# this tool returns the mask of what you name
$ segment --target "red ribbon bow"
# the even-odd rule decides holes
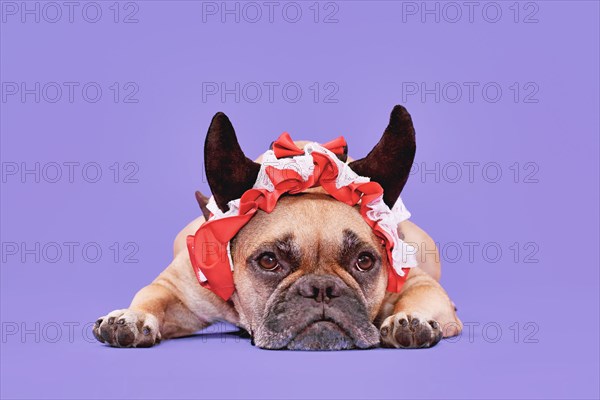
[[[387,291],[399,292],[408,274],[408,269],[404,269],[404,276],[398,275],[393,268],[393,260],[392,256],[393,240],[376,222],[367,217],[368,209],[367,204],[383,195],[383,188],[377,182],[353,183],[338,189],[335,183],[339,172],[336,163],[327,155],[314,150],[311,154],[315,165],[314,172],[305,182],[295,170],[279,170],[271,166],[266,167],[265,172],[274,185],[272,193],[266,189],[250,189],[243,194],[240,200],[238,215],[207,221],[198,230],[195,235],[187,236],[187,245],[191,262],[199,282],[204,287],[209,289],[225,300],[229,299],[235,290],[232,269],[227,252],[229,242],[255,214],[260,209],[268,213],[273,210],[279,198],[286,193],[297,194],[311,187],[320,186],[334,198],[351,206],[360,203],[360,213],[385,246],[388,259],[388,282]],[[273,151],[278,158],[305,154],[294,143],[288,133],[283,133],[273,145]],[[342,136],[322,146],[337,154],[343,154],[346,143]],[[207,278],[206,282],[202,281],[200,271]]]
[[[284,132],[272,145],[272,150],[277,158],[282,158],[303,155],[304,151],[297,146],[287,132]],[[323,147],[329,150],[338,156],[342,156],[346,154],[347,144],[343,136],[339,136],[339,137],[321,145]]]

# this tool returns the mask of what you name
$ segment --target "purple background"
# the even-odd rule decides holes
[[[596,1],[554,1],[519,4],[519,23],[514,22],[513,2],[499,2],[503,15],[496,24],[482,18],[483,1],[475,11],[473,23],[463,14],[457,23],[403,14],[403,2],[337,2],[336,23],[322,23],[335,6],[320,3],[319,23],[314,23],[313,2],[300,3],[303,13],[299,23],[285,22],[278,7],[271,24],[265,14],[258,23],[208,16],[204,23],[202,1],[138,1],[137,23],[121,23],[134,8],[121,2],[120,23],[113,23],[112,2],[100,2],[103,13],[99,23],[82,20],[80,3],[71,24],[65,14],[56,24],[4,12],[1,33],[1,82],[27,83],[98,82],[104,93],[97,103],[86,102],[77,90],[72,104],[65,93],[57,103],[47,101],[54,91],[39,100],[8,95],[4,84],[1,118],[1,155],[4,173],[16,163],[51,168],[53,162],[99,163],[103,174],[98,183],[85,182],[78,167],[72,184],[64,174],[57,184],[30,176],[8,175],[3,178],[1,200],[3,259],[1,270],[1,398],[441,398],[599,398],[598,288],[599,7]],[[414,173],[402,195],[416,222],[429,232],[445,251],[442,283],[458,306],[461,319],[470,326],[461,337],[424,351],[387,350],[309,353],[263,351],[251,346],[249,341],[218,333],[164,342],[154,349],[116,350],[85,339],[90,336],[86,324],[114,309],[126,307],[134,294],[170,263],[172,240],[181,227],[199,214],[193,190],[209,191],[202,174],[204,133],[214,112],[223,110],[231,117],[243,147],[250,157],[257,157],[281,131],[288,130],[294,137],[324,142],[342,133],[348,139],[351,156],[364,156],[378,140],[394,104],[404,103],[412,114],[418,137],[417,164],[433,170],[439,161],[440,175]],[[296,104],[283,99],[279,90],[272,103],[264,96],[257,102],[210,96],[203,102],[202,82],[261,82],[298,82],[304,93]],[[454,91],[443,98],[407,96],[402,83],[479,82],[472,103],[466,95],[453,104]],[[64,253],[55,263],[6,251],[11,243],[36,244],[79,242],[72,263]],[[136,103],[114,102],[109,86],[116,82],[137,84]],[[126,162],[135,162],[137,183],[115,183],[109,166],[118,161],[123,174]],[[109,247],[113,242],[137,244],[136,263],[125,263],[123,249],[116,262]],[[84,243],[95,242],[104,250],[98,262],[85,261],[80,252]],[[481,97],[481,86],[495,81],[504,92],[496,103]],[[325,83],[335,82],[337,103],[324,103]],[[322,91],[316,103],[308,86],[318,81]],[[487,162],[499,168],[503,176],[493,184],[496,168],[481,172]],[[522,90],[516,103],[510,87],[516,81]],[[479,163],[470,183],[466,163]],[[462,177],[454,182],[454,163],[462,166]],[[477,242],[472,259],[465,243]],[[537,23],[522,22],[533,11]],[[534,87],[538,90],[528,103],[524,98]],[[70,338],[66,323],[76,324]],[[496,262],[494,249],[500,247],[502,255]],[[446,8],[446,19],[454,18],[453,10]],[[521,171],[515,182],[513,163]],[[495,326],[503,330],[497,341]]]

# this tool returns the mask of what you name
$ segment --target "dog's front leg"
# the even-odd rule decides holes
[[[231,305],[198,284],[192,269],[187,252],[180,252],[169,266],[149,285],[140,290],[134,298],[129,308],[116,310],[98,319],[93,329],[95,337],[101,342],[116,347],[148,347],[158,343],[162,339],[186,336],[206,327],[220,319],[237,324],[237,314]]]
[[[436,280],[419,268],[413,268],[410,272],[408,278],[399,294],[388,293],[378,319],[383,321],[380,329],[382,345],[386,347],[407,348],[414,348],[431,347],[438,343],[442,337],[448,337],[458,335],[462,329],[462,323],[458,318],[454,307],[446,292]]]

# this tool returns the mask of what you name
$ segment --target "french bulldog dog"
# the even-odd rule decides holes
[[[386,292],[389,261],[379,240],[357,209],[333,198],[317,186],[299,194],[282,196],[271,213],[259,211],[237,234],[230,243],[235,291],[227,301],[200,285],[193,270],[186,244],[186,237],[195,233],[207,217],[205,196],[197,194],[204,216],[193,221],[174,238],[174,260],[153,282],[139,291],[128,308],[113,311],[97,320],[93,329],[96,339],[113,347],[150,347],[165,339],[190,335],[218,321],[226,321],[247,330],[256,346],[267,349],[321,350],[362,349],[380,346],[394,348],[425,348],[435,346],[442,338],[460,334],[462,326],[452,302],[438,282],[441,269],[434,242],[424,231],[407,219],[398,225],[398,232],[403,241],[416,245],[418,266],[411,269],[400,293]],[[391,209],[407,181],[416,150],[415,133],[411,117],[403,106],[395,106],[381,140],[364,159],[346,161],[354,172],[380,184],[384,191],[384,201]],[[254,184],[261,165],[247,158],[240,148],[233,126],[225,114],[217,113],[210,124],[204,148],[206,176],[217,206],[225,212],[229,201],[238,198]],[[308,142],[295,142],[301,149]]]

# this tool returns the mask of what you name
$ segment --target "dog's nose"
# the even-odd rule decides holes
[[[320,277],[313,277],[305,279],[298,287],[298,293],[303,297],[313,299],[318,302],[326,302],[341,295],[342,289],[340,284],[336,278],[319,276]]]

